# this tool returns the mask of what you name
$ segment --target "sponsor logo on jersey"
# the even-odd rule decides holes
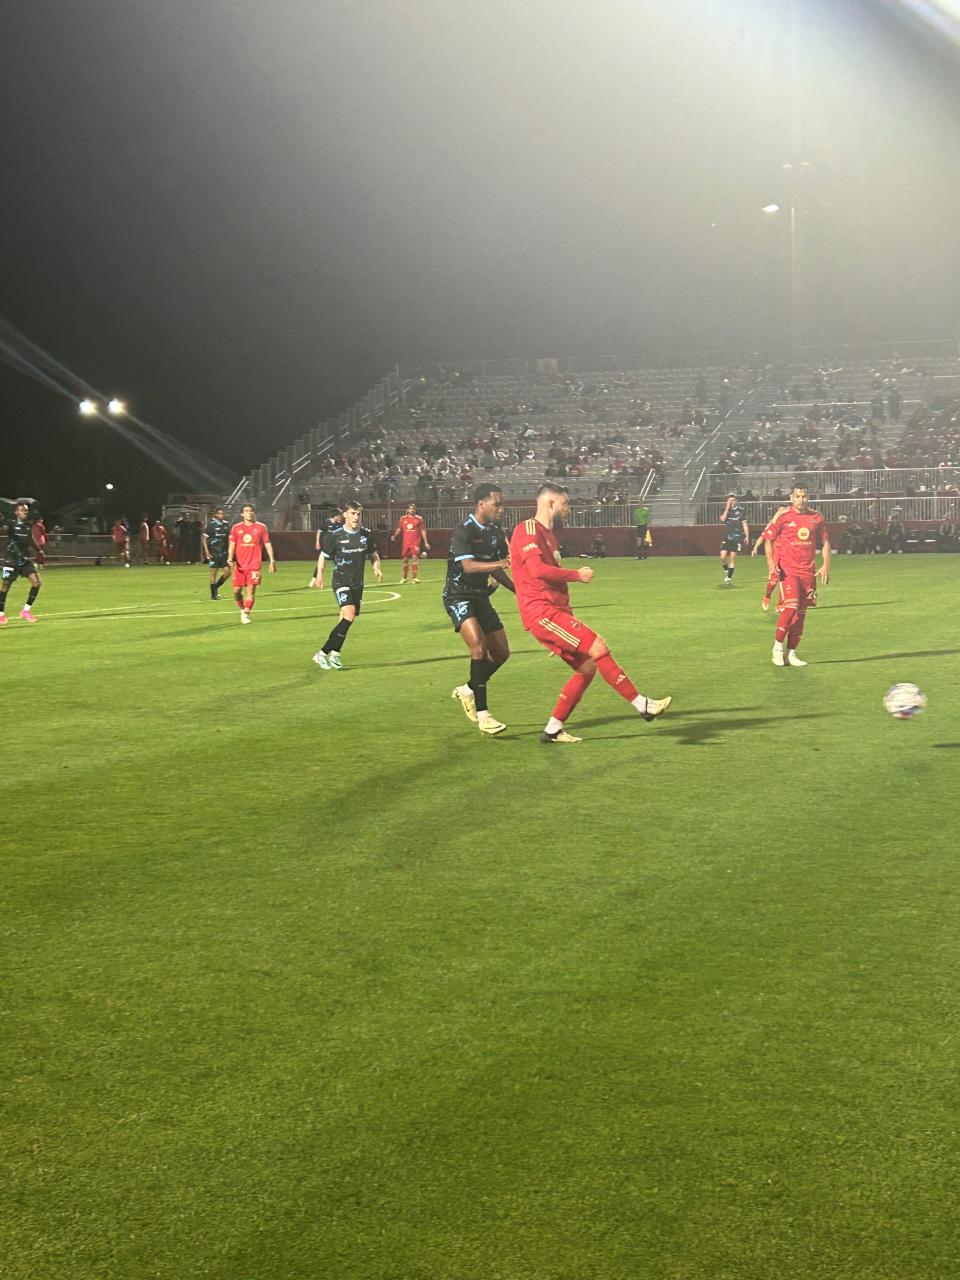
[[[806,527],[800,527],[797,532],[797,536],[800,541],[807,541],[811,536],[811,530]]]

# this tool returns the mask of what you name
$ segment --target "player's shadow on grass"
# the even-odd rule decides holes
[[[469,655],[460,654],[446,655],[379,663],[363,663],[364,669],[374,669],[400,667],[442,662],[456,662],[460,663],[469,662]],[[511,650],[511,658],[521,654],[532,654],[540,651],[532,649],[528,650]]]
[[[890,605],[898,603],[898,601],[875,601],[871,602],[847,603],[834,604],[822,602],[820,607],[826,609],[843,609],[867,607],[878,607]]]
[[[817,712],[791,716],[742,716],[738,718],[720,721],[699,721],[678,725],[673,722],[680,717],[669,712],[665,715],[671,719],[665,720],[652,728],[644,728],[643,734],[637,731],[620,734],[590,736],[589,741],[612,740],[650,735],[657,738],[667,737],[677,740],[679,745],[707,745],[721,740],[729,731],[744,731],[825,717],[827,712]],[[587,729],[616,723],[624,725],[623,716],[617,716],[579,722],[572,729]],[[702,712],[690,711],[682,714],[690,716],[701,714],[730,714],[722,709],[711,709]]]
[[[937,743],[931,744],[934,749],[960,749],[960,742],[946,742],[942,743]]]
[[[960,648],[950,648],[937,650],[915,651],[907,651],[873,655],[867,655],[844,659],[824,659],[818,662],[817,666],[824,665],[858,663],[877,661],[887,661],[904,659],[955,655],[960,653]]]

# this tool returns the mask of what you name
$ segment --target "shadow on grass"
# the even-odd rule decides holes
[[[891,600],[889,601],[878,601],[854,603],[849,603],[833,604],[820,601],[820,608],[825,609],[843,609],[869,607],[880,607],[898,603],[900,602]]]
[[[816,662],[818,666],[825,665],[858,663],[880,661],[888,661],[904,659],[955,655],[960,653],[960,648],[950,648],[937,650],[915,651],[906,651],[875,655],[866,655],[854,658],[840,659],[826,659]]]
[[[946,742],[942,743],[937,743],[931,744],[934,749],[960,749],[960,742]]]
[[[469,654],[465,651],[459,654],[437,656],[378,663],[363,663],[365,669],[374,669],[400,667],[445,662],[455,662],[463,664],[469,664]],[[540,650],[511,650],[511,658],[521,654],[533,654]]]
[[[644,724],[642,728],[630,729],[636,723],[623,715],[604,717],[570,723],[570,732],[579,735],[580,731],[617,724],[621,725],[626,731],[622,733],[584,736],[587,742],[624,740],[631,738],[671,738],[677,740],[677,745],[707,745],[720,740],[730,731],[747,731],[768,726],[776,726],[826,717],[827,712],[806,713],[793,716],[767,716],[741,717],[722,721],[700,721],[678,725],[673,722],[678,718],[668,711],[663,719],[650,726]],[[712,709],[706,714],[723,714],[723,709]],[[702,713],[691,711],[684,714],[691,716]]]

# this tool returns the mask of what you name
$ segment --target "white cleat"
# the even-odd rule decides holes
[[[327,654],[321,650],[313,655],[312,661],[322,669],[326,670],[330,670],[330,663]]]
[[[252,619],[248,610],[242,609],[240,612],[240,620],[242,624],[247,625],[251,623]]]
[[[506,730],[507,726],[494,718],[487,712],[482,719],[478,718],[478,725],[480,732],[491,736],[496,735]]]
[[[340,653],[336,651],[331,651],[327,656],[331,668],[337,670],[341,670],[343,665]]]
[[[580,743],[582,739],[566,732],[562,729],[553,734],[547,733],[547,730],[542,731],[539,738],[540,743],[545,744],[573,744]]]
[[[459,701],[464,713],[471,722],[478,723],[479,718],[476,710],[475,699],[475,695],[468,685],[463,685],[455,688],[451,694],[451,698]]]
[[[778,649],[774,648],[772,652],[772,664],[778,667],[783,667],[787,664],[782,649]]]
[[[661,699],[645,699],[645,709],[639,713],[645,721],[651,721],[665,712],[672,702],[672,696]]]
[[[795,667],[804,667],[809,664],[807,662],[799,658],[794,650],[789,650],[787,653],[787,661],[790,666]]]

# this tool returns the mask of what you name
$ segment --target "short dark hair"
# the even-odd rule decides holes
[[[472,495],[473,500],[475,504],[485,500],[493,495],[498,493],[502,494],[502,488],[499,484],[491,483],[482,483],[475,486]]]
[[[362,504],[356,500],[350,500],[343,503],[340,509],[342,514],[350,510],[362,510]]]
[[[241,511],[247,509],[255,510],[256,509],[253,503],[247,502],[241,505]]]
[[[551,493],[559,496],[563,496],[568,494],[567,488],[554,482],[548,481],[541,484],[536,491],[537,498],[545,494]]]

